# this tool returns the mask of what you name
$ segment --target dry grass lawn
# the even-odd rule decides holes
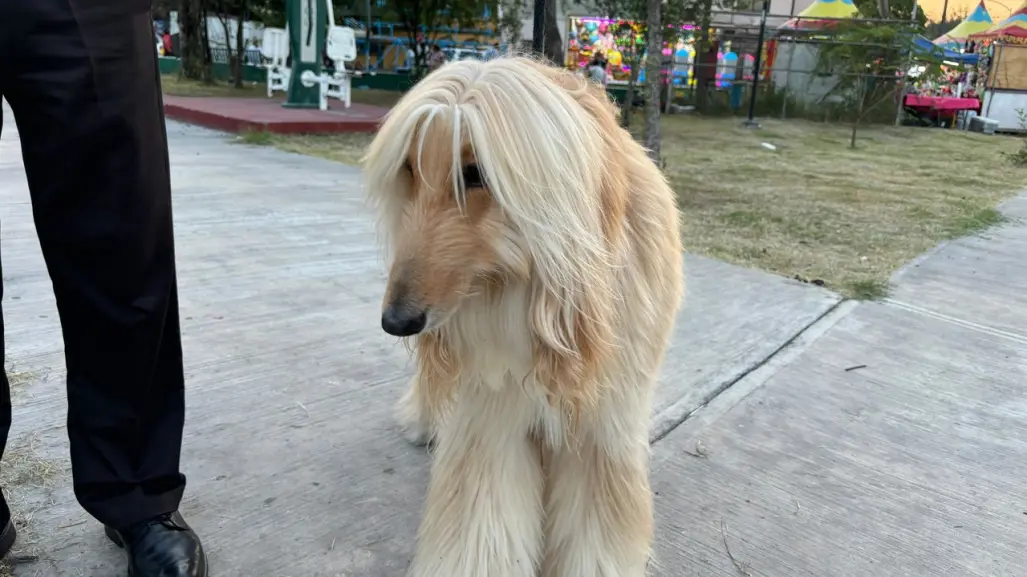
[[[663,152],[668,176],[679,197],[686,246],[689,251],[819,284],[852,298],[875,299],[887,294],[889,277],[899,266],[942,241],[983,230],[1003,220],[995,205],[1027,186],[1027,169],[1013,167],[1003,155],[1018,148],[1019,139],[937,129],[877,127],[862,129],[856,150],[849,148],[849,127],[799,121],[765,121],[761,130],[742,129],[738,120],[674,116],[665,118]],[[356,165],[372,135],[316,136],[284,136],[255,134],[242,136],[244,142],[273,145],[282,149]],[[761,146],[764,141],[777,147],[772,151]]]
[[[62,473],[62,464],[42,456],[38,438],[34,434],[11,440],[5,450],[0,468],[0,486],[11,511],[18,534],[18,539],[13,549],[0,563],[0,577],[13,576],[15,565],[38,560],[35,536],[38,529],[32,525],[34,513],[42,506],[46,506],[48,499],[44,499],[42,504],[31,498],[33,494],[50,491],[54,482]],[[27,393],[30,386],[48,377],[50,372],[23,371],[13,366],[7,366],[7,373],[12,395],[15,399]]]
[[[856,150],[848,147],[850,131],[848,126],[796,121],[765,120],[760,130],[743,129],[739,120],[668,116],[663,123],[663,152],[668,176],[679,197],[686,246],[689,251],[819,284],[852,298],[880,298],[887,293],[889,276],[904,263],[942,241],[983,230],[1003,220],[995,205],[1027,186],[1027,169],[1014,167],[1003,155],[1019,148],[1020,139],[939,129],[874,127],[861,129]],[[240,136],[244,143],[273,145],[282,149],[356,165],[372,136],[362,134],[334,136],[282,136],[259,133]],[[777,147],[775,151],[762,147],[764,141]]]
[[[678,194],[687,249],[720,259],[810,281],[822,281],[831,289],[853,298],[877,298],[886,294],[890,275],[901,265],[944,240],[978,232],[1003,220],[995,206],[1027,186],[1027,170],[1013,167],[1003,155],[1019,148],[1019,139],[938,129],[878,127],[863,130],[855,150],[848,147],[850,128],[798,121],[766,121],[760,131],[741,128],[737,121],[671,117],[664,124],[664,149],[668,175]],[[763,141],[777,146],[776,152],[762,148]]]

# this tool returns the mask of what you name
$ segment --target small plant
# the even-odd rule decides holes
[[[1003,153],[1010,162],[1016,166],[1021,167],[1027,167],[1027,136],[1021,138],[1021,145],[1015,152],[1009,153]],[[1027,111],[1019,107],[1016,111],[1021,129],[1027,134]]]
[[[238,137],[239,142],[251,145],[268,145],[272,143],[272,137],[271,133],[265,130],[244,130]]]
[[[845,288],[847,294],[852,298],[858,300],[878,300],[886,298],[890,291],[890,284],[887,280],[877,279],[860,279],[847,282]]]

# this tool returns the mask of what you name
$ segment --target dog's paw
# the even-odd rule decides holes
[[[427,428],[416,426],[404,426],[402,429],[402,435],[409,443],[416,447],[427,447],[431,442],[432,438],[432,434]]]
[[[424,413],[418,402],[415,392],[412,388],[399,402],[396,413],[396,420],[405,439],[415,446],[422,447],[427,445],[431,442],[433,433],[430,421]]]

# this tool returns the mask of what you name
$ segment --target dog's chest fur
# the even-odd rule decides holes
[[[550,405],[546,391],[534,378],[533,371],[532,333],[529,324],[529,296],[526,287],[507,287],[501,295],[490,298],[478,297],[463,304],[458,312],[447,324],[445,330],[461,374],[454,397],[456,403],[471,388],[484,388],[501,395],[509,405],[509,415],[519,414],[522,418],[512,418],[510,424],[517,423],[553,444],[558,444],[563,436],[564,426],[562,413]]]

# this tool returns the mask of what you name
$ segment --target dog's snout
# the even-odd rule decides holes
[[[415,335],[423,331],[427,323],[427,312],[422,310],[407,306],[401,303],[392,303],[383,311],[381,322],[384,331],[394,336],[403,337]]]

